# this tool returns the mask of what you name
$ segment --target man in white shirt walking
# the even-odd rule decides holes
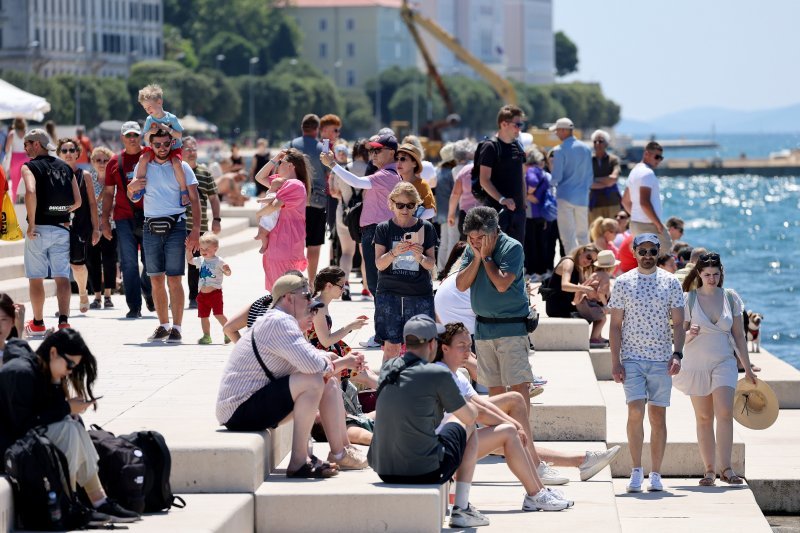
[[[642,161],[631,170],[622,200],[623,207],[631,214],[630,229],[634,236],[646,233],[655,233],[659,238],[661,244],[660,249],[666,252],[672,249],[672,241],[662,222],[662,208],[659,183],[654,171],[663,159],[663,149],[659,143],[652,141],[646,145]]]

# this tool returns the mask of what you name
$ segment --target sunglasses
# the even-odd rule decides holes
[[[128,133],[124,135],[125,138],[130,139],[134,139],[139,138],[140,135],[135,133]]]
[[[341,289],[343,290],[346,284],[344,283],[340,284],[333,284],[335,285]]]
[[[658,256],[659,252],[659,248],[650,248],[648,249],[640,248],[637,250],[637,254],[641,257],[649,256],[654,257]]]
[[[653,156],[656,161],[660,161],[664,159],[664,156],[660,154],[657,154]]]
[[[622,220],[627,219],[630,217],[626,215],[618,215],[614,218],[616,218],[616,220]]]
[[[510,121],[509,123],[513,125],[515,128],[520,129],[524,127],[525,127],[526,122],[522,122]]]
[[[305,300],[310,302],[312,300],[312,296],[310,292],[308,291],[303,291],[305,292],[297,293],[291,293],[291,294],[303,296],[305,299]]]
[[[107,164],[109,161],[109,159],[93,159],[93,163],[102,164]]]
[[[369,154],[375,154],[380,152],[384,149],[382,148],[370,148],[368,151]]]
[[[78,150],[74,148],[68,149],[62,148],[61,150],[60,148],[60,153],[64,154],[71,153],[76,153],[77,151]]]
[[[156,149],[164,147],[166,148],[171,146],[172,142],[173,141],[167,141],[165,142],[151,142],[151,145]]]
[[[394,202],[397,209],[399,210],[406,209],[411,210],[415,209],[418,205],[414,202],[405,203],[395,202]]]
[[[65,354],[58,352],[57,352],[60,357],[66,361],[66,366],[69,371],[71,371],[79,364],[77,363],[76,363],[72,360],[68,358]]]
[[[711,253],[704,254],[699,257],[700,262],[720,262],[721,259],[719,254],[713,252]]]
[[[411,159],[407,157],[403,156],[401,156],[397,158],[396,161],[401,162],[411,161]]]
[[[600,139],[601,140],[596,140],[592,142],[595,144],[605,144],[605,141]]]

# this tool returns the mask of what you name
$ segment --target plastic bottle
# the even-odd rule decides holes
[[[308,441],[307,450],[308,455],[310,458],[313,454],[313,445],[314,441],[312,437],[309,437]]]
[[[137,191],[132,194],[132,201],[135,202],[139,201],[144,195],[145,193],[145,189],[142,189]]]
[[[48,511],[51,523],[55,525],[60,524],[62,517],[60,506],[59,507],[57,496],[55,492],[51,490],[50,484],[47,478],[43,478],[46,492],[47,490],[48,504]]]

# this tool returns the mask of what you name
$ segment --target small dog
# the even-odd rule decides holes
[[[748,347],[751,352],[756,353],[760,353],[760,329],[763,319],[763,315],[754,311],[746,311],[744,313],[744,318],[746,330],[747,340],[751,346]]]

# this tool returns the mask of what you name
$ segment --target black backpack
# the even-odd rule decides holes
[[[360,218],[363,206],[363,201],[361,191],[353,188],[353,193],[350,199],[343,209],[343,223],[347,226],[348,232],[351,238],[358,243],[361,241],[361,235]]]
[[[159,512],[168,510],[172,507],[184,508],[186,504],[182,498],[173,494],[170,486],[171,456],[163,435],[155,431],[141,431],[121,436],[120,438],[127,440],[143,452],[145,468],[144,483],[144,491],[145,499],[144,512]]]
[[[146,468],[144,452],[128,440],[118,437],[96,425],[92,425],[88,433],[99,456],[99,476],[108,496],[116,500],[122,507],[140,514],[145,511],[145,490]]]
[[[489,199],[489,197],[483,188],[480,182],[480,158],[482,151],[487,144],[493,144],[496,151],[499,157],[500,149],[496,136],[489,138],[484,138],[477,146],[474,155],[473,162],[473,166],[471,170],[471,192],[475,199],[482,204],[485,204]]]
[[[5,472],[9,476],[14,494],[17,529],[34,530],[67,530],[87,527],[91,518],[91,511],[80,503],[69,482],[69,472],[66,457],[45,435],[45,428],[41,427],[32,429],[8,448],[4,458]]]

